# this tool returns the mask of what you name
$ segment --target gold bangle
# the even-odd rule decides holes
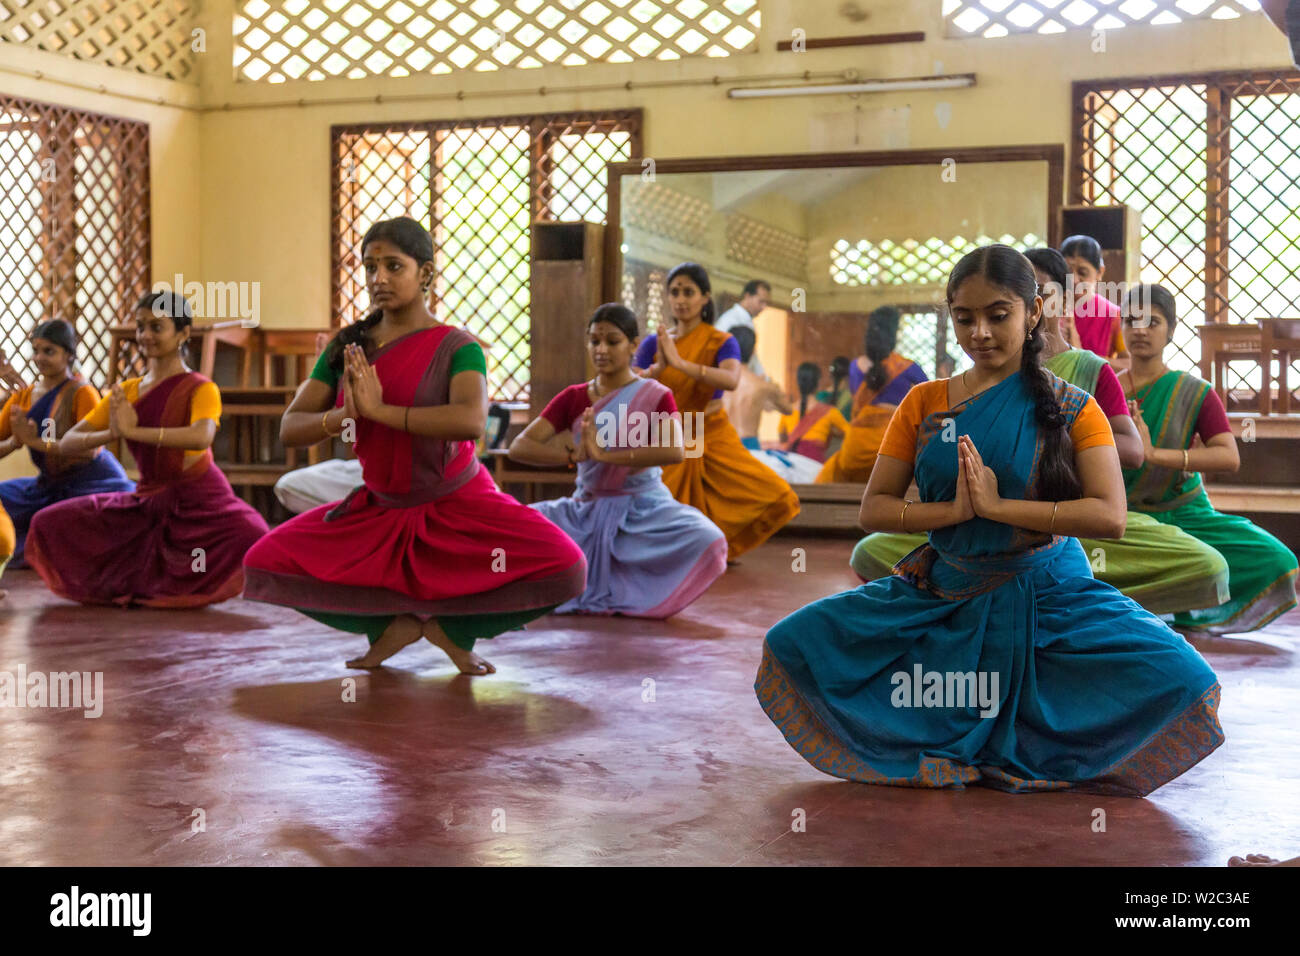
[[[1188,469],[1188,449],[1183,449],[1183,470],[1185,473]]]
[[[1059,507],[1059,501],[1054,503],[1051,521],[1049,525],[1049,534],[1054,536],[1054,527],[1057,514],[1057,510]]]
[[[911,499],[905,499],[903,507],[900,513],[900,530],[902,533],[906,533],[905,522],[905,516],[907,510],[913,502]]]
[[[326,436],[333,437],[334,433],[329,430],[327,423],[328,415],[331,413],[328,411],[322,415],[322,429]]]
[[[156,444],[161,447],[163,442],[163,435],[164,429],[160,425],[158,432],[158,436]]]

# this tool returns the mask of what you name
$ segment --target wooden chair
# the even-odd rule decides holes
[[[1275,354],[1279,362],[1277,413],[1285,415],[1291,412],[1291,390],[1288,380],[1289,368],[1293,355],[1300,355],[1300,318],[1259,318],[1258,322],[1261,333],[1261,366],[1263,370],[1263,383],[1260,408],[1261,415],[1272,414],[1272,366]]]
[[[1259,325],[1245,324],[1212,323],[1199,326],[1198,331],[1201,344],[1201,356],[1199,365],[1202,378],[1211,383],[1226,408],[1241,407],[1242,402],[1230,407],[1227,383],[1228,364],[1232,361],[1254,361],[1263,368],[1265,364],[1261,344],[1261,329]],[[1261,414],[1269,414],[1265,409],[1268,401],[1268,372],[1263,371],[1264,383],[1257,396],[1258,407]]]

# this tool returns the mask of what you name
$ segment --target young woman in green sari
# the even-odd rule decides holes
[[[1222,402],[1209,384],[1190,373],[1168,369],[1161,357],[1178,322],[1173,296],[1160,285],[1142,285],[1131,288],[1123,304],[1124,333],[1132,358],[1132,367],[1120,376],[1143,443],[1144,459],[1140,467],[1126,467],[1123,471],[1130,509],[1147,513],[1163,524],[1176,526],[1218,551],[1229,565],[1229,600],[1216,607],[1189,610],[1174,617],[1174,626],[1189,637],[1247,632],[1262,627],[1296,604],[1297,558],[1283,543],[1245,518],[1214,511],[1201,480],[1200,472],[1236,472],[1240,465],[1239,453]]]
[[[1228,564],[1218,552],[1195,537],[1145,514],[1129,511],[1125,534],[1118,540],[1080,539],[1096,578],[1116,588],[1154,614],[1171,615],[1191,609],[1214,608],[1228,600]],[[1144,446],[1115,373],[1103,359],[1090,351],[1070,347],[1060,328],[1067,267],[1060,252],[1045,248],[1031,250],[1025,254],[1034,266],[1044,298],[1044,367],[1060,378],[1094,396],[1111,425],[1120,462],[1127,469],[1141,466]],[[926,535],[874,534],[858,542],[850,563],[861,578],[871,580],[890,575],[894,565],[916,547],[926,543]]]

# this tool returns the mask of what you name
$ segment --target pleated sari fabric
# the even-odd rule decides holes
[[[433,617],[456,645],[471,650],[475,641],[518,628],[583,593],[587,566],[581,550],[551,522],[499,490],[476,458],[474,441],[449,441],[411,434],[362,417],[356,425],[356,450],[365,481],[342,501],[308,510],[273,530],[246,556],[246,598],[294,608],[337,629],[364,634],[374,643],[397,615],[410,614],[424,621]],[[445,405],[449,399],[451,356],[473,339],[465,332],[442,325],[404,335],[374,352],[370,359],[383,386],[385,402],[407,406]],[[336,403],[344,402],[341,385]]]
[[[684,421],[689,454],[693,436],[703,453],[662,469],[664,483],[676,500],[699,510],[724,532],[728,543],[728,559],[734,559],[763,543],[800,512],[799,500],[787,482],[759,461],[744,446],[723,408],[705,412],[715,390],[670,367],[663,371],[658,380],[671,389]],[[717,352],[729,336],[702,322],[694,330],[674,342],[684,361],[712,366]]]
[[[1282,542],[1244,517],[1216,512],[1206,492],[1199,474],[1147,464],[1138,469],[1123,470],[1130,509],[1146,513],[1160,523],[1177,527],[1221,554],[1228,567],[1228,599],[1217,606],[1183,611],[1174,617],[1175,626],[1192,628],[1214,634],[1242,633],[1260,628],[1296,605],[1297,558]],[[1135,393],[1155,447],[1190,449],[1200,409],[1212,386],[1190,373],[1170,370]]]
[[[857,781],[911,787],[959,787],[976,783],[1013,792],[1069,789],[1130,796],[1143,796],[1195,765],[1224,740],[1216,714],[1221,689],[1211,668],[1181,636],[1110,586],[1094,579],[1077,540],[1034,533],[978,517],[935,532],[888,577],[818,601],[785,618],[768,633],[755,687],[761,705],[799,755],[827,774]],[[925,416],[915,433],[915,474],[922,501],[953,500],[958,476],[956,442],[942,440],[945,419],[954,419],[957,433],[970,435],[1006,498],[1031,498],[1043,446],[1030,395],[1018,373],[966,402]],[[1091,398],[1057,378],[1056,389],[1067,421],[1075,423]],[[1094,404],[1088,415],[1105,424]]]
[[[135,491],[82,496],[51,504],[32,517],[26,544],[26,559],[57,595],[82,603],[186,608],[218,603],[238,596],[244,585],[243,561],[246,551],[267,532],[267,525],[257,511],[237,497],[207,449],[186,468],[186,450],[132,441],[127,442],[142,477]],[[208,380],[193,371],[159,381],[134,403],[140,428],[184,428],[192,423],[191,399]]]
[[[658,619],[671,617],[695,600],[726,570],[727,541],[723,532],[698,510],[675,500],[663,483],[660,467],[636,469],[589,460],[578,463],[577,488],[573,496],[535,503],[531,506],[566,533],[585,553],[588,568],[586,588],[581,595],[557,608],[557,613],[617,614]],[[597,429],[614,433],[626,431],[627,444],[606,446],[613,448],[642,448],[660,434],[653,417],[668,387],[649,379],[639,379],[598,400],[593,407]],[[571,423],[575,442],[580,442],[580,418]],[[632,427],[619,429],[617,422],[632,423]],[[637,423],[649,423],[639,430]]]

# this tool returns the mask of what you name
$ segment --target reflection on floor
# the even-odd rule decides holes
[[[793,752],[758,708],[751,687],[765,628],[790,611],[819,596],[857,585],[847,565],[850,540],[781,537],[748,555],[690,609],[670,622],[550,617],[480,647],[500,670],[489,678],[454,677],[447,661],[427,644],[406,649],[381,673],[349,672],[341,664],[364,645],[289,612],[237,601],[202,612],[88,609],[58,601],[29,570],[6,572],[7,606],[0,606],[0,672],[103,671],[103,716],[86,720],[80,710],[0,708],[0,864],[937,864],[1223,865],[1232,854],[1256,851],[1287,858],[1300,853],[1300,747],[1294,729],[1294,703],[1300,695],[1300,613],[1291,612],[1252,641],[1221,641],[1205,653],[1223,681],[1224,747],[1146,801],[1065,794],[1007,795],[993,791],[925,792],[844,783],[818,774]],[[806,548],[807,572],[792,573],[792,548]],[[1106,811],[1106,832],[1093,832],[1098,807]],[[355,678],[355,702],[347,701],[346,678]],[[802,810],[806,831],[791,828]]]

